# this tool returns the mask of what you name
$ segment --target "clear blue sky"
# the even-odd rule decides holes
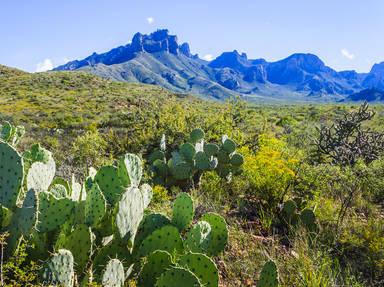
[[[172,34],[178,35],[180,41],[189,41],[193,53],[197,53],[202,57],[217,56],[222,52],[236,49],[247,53],[250,58],[264,58],[270,61],[283,58],[295,52],[308,52],[317,54],[328,65],[337,70],[355,69],[361,72],[367,72],[375,62],[384,61],[384,0],[378,0],[254,0],[194,0],[190,1],[176,0],[145,0],[139,1],[125,0],[0,0],[0,63],[30,71],[47,68],[52,64],[56,66],[68,60],[83,58],[95,51],[99,53],[129,42],[135,32],[148,33],[159,28],[168,28]]]

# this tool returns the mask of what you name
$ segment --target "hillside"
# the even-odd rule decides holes
[[[336,101],[344,99],[349,95],[356,93],[366,88],[381,88],[384,82],[383,63],[374,65],[369,73],[358,73],[354,71],[336,71],[328,66],[316,55],[305,53],[296,53],[284,59],[274,62],[269,62],[263,59],[249,59],[245,53],[240,53],[236,50],[223,53],[211,62],[207,62],[192,54],[188,43],[179,44],[177,36],[169,34],[168,30],[158,30],[148,35],[138,33],[134,35],[130,43],[100,54],[95,53],[81,60],[75,60],[53,69],[57,71],[66,70],[83,70],[110,79],[127,82],[137,82],[158,85],[179,93],[194,94],[204,98],[223,100],[238,94],[250,101],[319,102]]]

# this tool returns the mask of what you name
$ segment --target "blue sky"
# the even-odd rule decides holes
[[[271,0],[267,1],[255,0],[195,0],[191,1],[173,0],[147,0],[143,1],[121,0],[0,0],[0,63],[30,71],[43,70],[63,63],[69,60],[83,58],[95,51],[99,53],[129,42],[135,32],[149,33],[159,28],[168,28],[172,34],[178,35],[180,41],[188,41],[193,52],[207,58],[218,56],[222,52],[236,49],[247,53],[249,58],[264,58],[270,61],[284,58],[295,52],[308,52],[317,54],[328,65],[336,70],[355,69],[361,72],[368,72],[374,63],[384,61],[384,0]]]

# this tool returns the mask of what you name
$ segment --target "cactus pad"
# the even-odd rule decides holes
[[[230,159],[230,162],[232,165],[237,167],[242,165],[244,162],[244,158],[241,154],[235,153],[235,155],[234,153]]]
[[[193,143],[195,143],[203,139],[205,135],[204,131],[202,129],[198,128],[196,129],[194,129],[190,134],[190,141]]]
[[[190,143],[185,143],[180,146],[180,153],[185,160],[189,162],[190,161],[192,161],[195,155],[196,151],[194,146]]]
[[[117,259],[111,259],[108,263],[103,273],[102,280],[102,286],[107,287],[122,287],[124,286],[125,276],[123,264]]]
[[[72,287],[74,283],[74,270],[73,266],[74,264],[74,260],[72,255],[70,251],[64,249],[60,249],[57,253],[53,255],[47,263],[47,265],[44,270],[43,277],[44,281],[48,285],[61,286],[68,287]]]
[[[153,287],[160,276],[172,263],[172,259],[170,254],[167,251],[158,250],[148,255],[146,264],[143,267],[140,273],[138,281],[138,286],[143,287]]]
[[[97,273],[101,273],[101,272],[105,267],[107,263],[110,258],[117,258],[122,261],[124,266],[125,266],[129,265],[132,261],[131,254],[127,248],[127,247],[122,245],[121,242],[115,241],[117,240],[112,240],[111,242],[97,250],[96,256],[93,260],[93,268],[96,274]]]
[[[282,211],[284,216],[288,219],[293,216],[293,215],[296,211],[297,207],[296,202],[292,200],[288,200],[285,202],[284,203]]]
[[[119,168],[118,170],[120,179],[124,187],[133,186],[138,187],[140,183],[142,176],[142,164],[141,160],[137,155],[133,154],[126,154],[121,158],[119,162]]]
[[[46,232],[54,230],[60,226],[69,218],[72,213],[74,207],[74,203],[71,199],[65,198],[58,199],[54,196],[46,192],[39,192],[38,195],[39,204],[38,211],[38,220],[36,225],[36,229],[41,232]]]
[[[91,188],[85,201],[85,208],[84,212],[85,218],[85,223],[89,226],[93,227],[97,225],[102,218],[104,217],[106,210],[106,200],[97,183],[94,183]]]
[[[198,253],[206,253],[207,250],[210,243],[211,229],[211,227],[209,223],[204,221],[199,221],[191,228],[187,234],[184,244],[187,250]]]
[[[21,233],[26,236],[30,234],[32,230],[32,229],[35,225],[37,217],[37,205],[38,203],[36,194],[34,190],[29,190],[26,194],[22,207],[18,209],[17,216],[18,223]]]
[[[206,143],[204,146],[204,150],[205,154],[209,157],[214,156],[218,153],[219,149],[218,145],[210,143]]]
[[[179,286],[188,287],[198,287],[202,286],[200,283],[198,278],[190,271],[186,269],[179,267],[172,267],[167,270],[167,271],[163,273],[159,279],[157,281],[155,287],[181,287]]]
[[[118,231],[119,238],[126,240],[132,239],[135,235],[138,227],[144,215],[144,202],[142,194],[140,190],[136,187],[130,187],[125,191],[117,205],[117,212],[115,222],[117,231]]]
[[[174,225],[181,231],[187,228],[191,223],[193,219],[194,213],[193,199],[186,193],[182,192],[177,197],[173,203],[173,209],[172,224]]]
[[[311,209],[307,208],[301,212],[300,217],[301,222],[307,227],[309,231],[313,232],[316,231],[317,227],[316,223],[316,219],[315,215]]]
[[[147,208],[149,205],[152,199],[153,195],[152,188],[151,186],[147,184],[144,184],[140,186],[140,190],[142,194],[143,198],[144,208]]]
[[[89,256],[91,251],[92,242],[90,229],[85,224],[81,224],[76,226],[70,234],[61,239],[59,243],[57,244],[57,248],[61,248],[69,250],[73,254],[74,260],[76,264],[76,270],[80,273],[83,271],[88,261]]]
[[[161,176],[164,177],[167,175],[168,167],[164,161],[165,160],[157,160],[153,162],[153,168],[156,173]]]
[[[119,177],[117,168],[113,166],[105,166],[101,167],[95,176],[95,180],[99,186],[106,199],[109,204],[113,205],[118,202],[121,196],[125,189],[122,185]]]
[[[278,274],[276,265],[273,261],[269,261],[265,263],[261,272],[257,286],[260,287],[278,287],[279,283],[278,282]]]
[[[181,162],[177,164],[173,166],[172,165],[171,172],[176,180],[184,180],[190,178],[192,174],[192,167],[189,163],[183,162]]]
[[[210,243],[207,250],[207,254],[211,256],[215,256],[225,249],[228,241],[228,230],[227,225],[224,218],[218,214],[212,213],[207,213],[200,219],[209,223],[211,227],[210,239]]]
[[[165,156],[164,152],[160,150],[155,150],[157,151],[152,152],[149,157],[148,161],[151,163],[153,163],[157,160],[159,160],[164,161],[165,157]]]
[[[228,138],[223,142],[223,146],[222,146],[224,151],[229,154],[233,153],[236,149],[236,143],[232,140]]]
[[[200,170],[207,170],[211,168],[210,160],[204,152],[198,152],[195,157],[195,160],[196,168]]]
[[[62,198],[67,197],[68,193],[67,194],[67,190],[65,186],[61,184],[51,184],[50,188],[49,189],[49,193],[53,194],[54,196],[58,198]]]
[[[174,252],[179,253],[183,251],[183,243],[180,235],[176,227],[167,225],[169,226],[164,226],[156,230],[148,236],[143,240],[138,248],[137,252],[139,257],[144,257],[148,255],[157,250],[162,250],[167,251],[172,254]]]
[[[214,262],[207,256],[203,254],[195,253],[188,253],[190,254],[183,255],[180,259],[179,263],[182,267],[186,268],[194,273],[198,277],[200,282],[203,286],[210,287],[218,287],[219,277],[217,268]]]
[[[19,195],[19,192],[23,182],[23,160],[16,150],[6,143],[0,142],[0,204],[8,208],[13,208],[16,206],[16,202]]]
[[[4,206],[0,205],[0,230],[4,227],[9,225],[11,221],[12,217],[12,213],[9,209]]]
[[[134,241],[135,246],[139,246],[143,240],[157,229],[158,229],[166,225],[170,225],[171,224],[169,219],[165,216],[161,214],[153,213],[152,214],[146,215],[141,222],[138,228]]]
[[[31,166],[28,171],[27,180],[27,188],[28,190],[32,189],[36,191],[36,192],[47,191],[53,180],[55,175],[56,169],[55,161],[50,154],[49,160],[45,163],[41,162],[34,162]]]
[[[0,139],[4,141],[4,142],[8,142],[11,138],[13,131],[12,125],[8,122],[4,122],[4,124],[0,124]]]

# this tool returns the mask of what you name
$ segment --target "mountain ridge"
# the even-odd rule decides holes
[[[64,65],[56,67],[53,71],[68,70],[81,70],[114,80],[129,82],[140,82],[150,84],[159,85],[176,92],[194,94],[207,98],[222,100],[234,96],[239,95],[249,100],[258,99],[282,99],[306,101],[336,101],[349,98],[348,96],[370,88],[384,89],[384,62],[373,65],[370,73],[358,73],[354,70],[346,71],[337,71],[326,65],[318,56],[308,53],[295,53],[281,60],[269,62],[262,58],[249,60],[246,53],[240,53],[236,50],[229,52],[224,52],[216,58],[209,62],[200,58],[197,54],[193,55],[188,43],[179,44],[177,35],[170,35],[168,30],[164,29],[148,34],[135,33],[130,43],[100,54],[95,53],[81,60],[71,61]]]

